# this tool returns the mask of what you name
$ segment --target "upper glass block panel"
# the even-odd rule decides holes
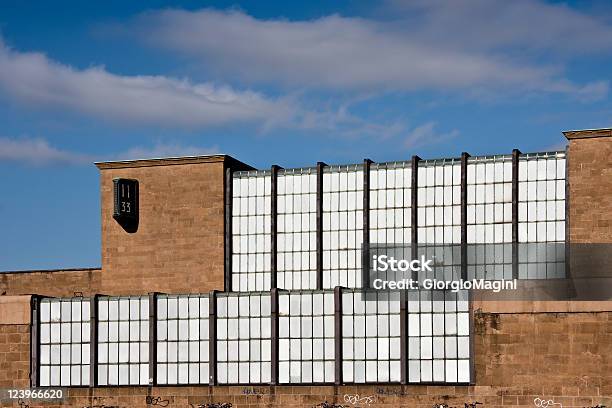
[[[405,244],[411,242],[411,225],[412,173],[410,161],[378,163],[372,164],[370,170],[370,243],[375,244]]]
[[[455,244],[461,242],[461,168],[460,159],[443,159],[441,160],[424,160],[418,162],[418,189],[417,194],[418,208],[417,212],[418,226],[418,244]]]
[[[258,291],[270,289],[270,264],[271,238],[270,234],[271,218],[271,171],[242,171],[233,173],[232,192],[233,196],[232,203],[232,291]]]
[[[278,247],[277,262],[277,280],[278,288],[285,289],[316,289],[316,236],[317,168],[299,168],[297,169],[279,170],[278,176],[277,193],[278,204],[277,209],[277,243]]]
[[[361,284],[361,246],[363,242],[363,165],[326,166],[323,175],[323,288],[332,288],[336,286],[357,287]]]
[[[158,295],[157,302],[157,384],[209,384],[209,306],[210,300],[208,295]]]
[[[76,386],[89,385],[90,379],[90,299],[81,297],[56,299],[47,298],[41,299],[40,304],[39,340],[40,344],[39,381],[40,386]]]
[[[537,279],[552,278],[561,278],[565,276],[566,202],[566,152],[547,153],[527,154],[520,157],[519,164],[519,205],[518,209],[519,245],[518,249],[519,259],[519,278]]]
[[[217,297],[217,379],[220,384],[249,384],[269,383],[271,376],[271,297],[269,293],[222,293]]]
[[[468,157],[467,174],[467,231],[468,277],[473,278],[481,278],[498,280],[503,279],[512,279],[512,155],[499,155],[495,156]]]

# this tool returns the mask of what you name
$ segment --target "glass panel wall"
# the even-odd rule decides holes
[[[316,289],[316,216],[317,172],[316,168],[300,168],[302,169],[280,170],[278,174],[278,209],[277,230],[278,234],[277,277],[278,288],[285,289]]]
[[[158,384],[204,384],[209,382],[209,295],[158,295],[157,302],[157,380]]]
[[[467,210],[468,276],[472,278],[497,280],[506,279],[512,279],[512,155],[503,156],[489,156],[469,158],[467,170]]]
[[[100,297],[98,303],[98,385],[147,385],[149,381],[149,296],[138,296],[136,297]]]
[[[334,329],[334,292],[294,292],[279,293],[279,375],[281,383],[321,383],[334,381]]]
[[[228,294],[224,293],[217,298],[217,367],[218,383],[223,384],[269,383],[271,376],[271,298],[269,293]]]
[[[74,386],[89,385],[90,377],[90,300],[85,298],[75,298],[55,299],[45,298],[40,301],[40,321],[39,332],[40,346],[39,381],[41,386]]]
[[[554,278],[561,278],[565,276],[565,177],[566,170],[565,151],[554,153],[543,153],[522,155],[519,160],[519,272],[519,278],[537,279]]]
[[[468,295],[465,291],[457,293],[437,291],[417,291],[409,293],[407,309],[408,319],[408,342],[407,346],[408,366],[408,381],[412,383],[425,382],[457,383],[467,383],[471,380],[470,367],[470,323]]]
[[[271,176],[270,171],[242,171],[233,173],[232,191],[233,195],[232,210],[232,291],[261,291],[270,289],[270,282],[271,238],[270,234],[271,218]]]
[[[336,286],[351,287],[357,287],[361,285],[361,247],[363,240],[363,180],[364,174],[362,165],[349,165],[347,166],[329,166],[324,169],[323,180],[323,288],[330,289]]]
[[[348,383],[389,382],[400,382],[400,355],[401,343],[400,334],[400,310],[399,293],[388,293],[384,292],[368,293],[366,297],[358,291],[342,291],[342,327],[343,381]]]

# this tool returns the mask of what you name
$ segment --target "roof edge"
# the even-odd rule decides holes
[[[83,272],[96,271],[100,271],[103,269],[100,267],[85,267],[81,268],[69,268],[47,269],[23,270],[0,271],[0,277],[4,274],[15,274],[36,273],[44,273],[67,272]]]
[[[597,129],[592,129],[574,130],[562,131],[563,135],[569,140],[589,138],[608,137],[612,137],[612,128],[601,128]]]
[[[191,164],[208,163],[224,163],[226,162],[239,163],[247,167],[251,167],[228,155],[224,154],[213,154],[209,155],[185,156],[171,157],[151,158],[128,160],[109,161],[99,162],[95,162],[96,167],[101,170],[121,168],[146,167],[159,166]]]

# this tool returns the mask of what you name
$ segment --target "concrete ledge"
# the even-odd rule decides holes
[[[612,312],[612,301],[490,301],[474,300],[473,305],[473,310],[479,310],[486,313],[579,313],[606,312]]]
[[[608,137],[612,137],[612,128],[604,128],[600,129],[593,129],[577,130],[563,131],[564,136],[569,140],[587,138]]]
[[[27,295],[21,296],[0,296],[0,325],[30,325],[30,308],[31,296]]]

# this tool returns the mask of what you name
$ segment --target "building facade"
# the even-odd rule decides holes
[[[97,163],[101,175],[102,265],[100,269],[9,272],[0,275],[0,388],[64,388],[65,399],[51,402],[28,400],[28,406],[52,404],[71,407],[202,406],[227,403],[235,406],[423,406],[541,406],[553,404],[579,407],[612,406],[612,302],[529,297],[507,300],[479,298],[469,291],[412,292],[403,300],[398,293],[378,292],[374,299],[362,297],[362,266],[369,262],[369,249],[378,245],[401,246],[404,251],[449,251],[437,273],[447,278],[557,282],[568,277],[570,244],[612,244],[612,130],[567,131],[568,149],[555,152],[475,156],[464,153],[457,158],[425,160],[415,156],[405,161],[343,165],[318,164],[308,168],[258,170],[225,155]]]

